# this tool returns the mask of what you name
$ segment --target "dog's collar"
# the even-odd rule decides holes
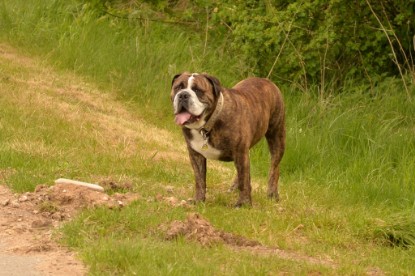
[[[204,126],[199,129],[200,134],[202,135],[205,140],[207,140],[208,137],[211,130],[223,108],[224,100],[222,92],[220,92],[219,98],[215,109],[208,121],[204,124]]]

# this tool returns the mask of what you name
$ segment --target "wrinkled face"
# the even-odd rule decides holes
[[[175,76],[172,83],[171,98],[174,110],[176,124],[193,129],[201,128],[206,122],[205,118],[210,114],[214,108],[212,108],[216,98],[215,88],[211,78],[207,75],[194,73],[192,74],[186,72],[180,75]]]

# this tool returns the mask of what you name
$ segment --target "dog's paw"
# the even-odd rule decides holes
[[[251,199],[247,198],[248,199],[239,199],[235,205],[234,206],[235,208],[248,207],[252,207],[252,203]]]
[[[277,192],[268,192],[268,194],[267,195],[270,200],[275,200],[277,202],[281,201],[280,200],[279,193]]]
[[[195,196],[195,198],[191,199],[188,200],[188,202],[192,204],[196,204],[205,202],[205,196]]]

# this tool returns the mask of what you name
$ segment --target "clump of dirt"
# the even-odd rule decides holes
[[[37,207],[37,209],[45,217],[50,217],[54,219],[61,220],[72,217],[76,212],[84,208],[88,207],[105,206],[112,209],[122,207],[132,201],[140,198],[139,194],[128,193],[124,194],[118,193],[111,195],[84,187],[68,184],[58,184],[50,187],[43,185],[37,186],[34,193],[26,193],[24,196],[26,200],[33,201]]]
[[[133,189],[133,185],[132,183],[128,181],[122,182],[118,182],[111,179],[105,179],[99,182],[100,187],[101,186],[106,190],[104,191],[119,192],[125,192],[132,191]]]
[[[160,194],[157,194],[154,199],[150,199],[150,201],[164,202],[173,207],[183,207],[189,209],[193,208],[194,207],[193,200],[191,199],[185,200],[183,199],[181,200],[174,196],[164,196]]]
[[[62,222],[71,218],[83,209],[98,206],[104,206],[110,208],[120,208],[141,197],[137,194],[131,193],[122,194],[116,193],[111,195],[84,187],[68,184],[58,184],[53,186],[40,185],[36,187],[35,191],[22,194],[14,194],[6,187],[0,184],[0,258],[10,257],[24,255],[28,257],[33,257],[33,262],[38,262],[38,270],[44,275],[86,275],[86,270],[82,263],[75,258],[73,253],[56,243],[53,237],[53,229],[59,227]]]
[[[261,245],[259,242],[247,239],[241,236],[229,233],[215,229],[210,223],[210,222],[200,216],[200,214],[194,213],[190,213],[185,221],[174,221],[167,227],[166,232],[166,238],[171,240],[176,238],[179,236],[183,236],[190,240],[194,240],[205,246],[210,246],[214,244],[223,243],[233,246],[247,247],[251,247]]]
[[[300,254],[295,252],[291,252],[269,246],[262,245],[259,241],[251,240],[241,236],[215,229],[209,221],[201,217],[201,215],[197,213],[190,213],[184,222],[176,220],[172,222],[167,226],[163,225],[159,228],[164,231],[167,239],[172,240],[182,236],[189,240],[197,241],[199,243],[204,246],[212,246],[216,244],[224,244],[230,247],[231,249],[239,251],[243,250],[258,255],[272,255],[282,259],[309,263],[326,266],[335,269],[336,265],[331,259],[323,258],[316,258]]]

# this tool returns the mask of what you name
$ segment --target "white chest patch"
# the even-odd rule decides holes
[[[208,159],[218,160],[221,154],[221,151],[213,147],[208,143],[207,147],[205,147],[206,142],[205,141],[200,133],[196,130],[191,130],[191,131],[193,138],[190,142],[191,147],[196,151]]]

